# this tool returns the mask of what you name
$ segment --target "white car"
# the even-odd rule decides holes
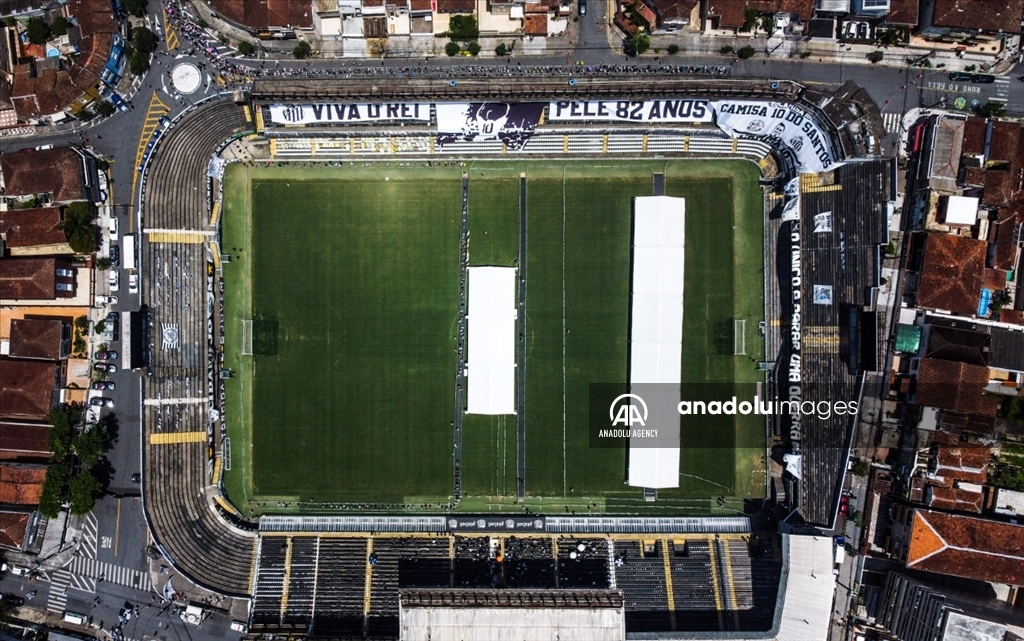
[[[129,276],[128,287],[129,285],[129,293],[133,294],[137,294],[139,290],[138,285],[138,275],[135,273],[130,273]]]
[[[118,270],[114,269],[109,271],[109,288],[111,292],[115,292],[119,291],[119,274]]]
[[[96,295],[95,300],[97,305],[116,305],[118,302],[118,296],[110,296]]]
[[[116,240],[119,238],[118,231],[118,222],[116,216],[112,215],[109,220],[109,236],[111,240]]]

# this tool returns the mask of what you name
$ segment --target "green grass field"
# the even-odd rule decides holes
[[[226,299],[225,345],[227,366],[239,374],[227,382],[227,421],[232,444],[232,469],[224,474],[228,494],[244,510],[260,512],[259,501],[313,501],[320,503],[444,504],[452,494],[454,389],[461,167],[360,166],[230,168],[225,183],[223,246],[233,259],[224,268]],[[715,496],[760,497],[764,491],[764,423],[747,416],[713,431],[684,425],[680,489],[660,492],[657,504],[645,504],[638,489],[625,486],[626,450],[590,448],[588,439],[589,383],[624,381],[626,369],[632,196],[651,195],[653,172],[666,174],[666,194],[687,198],[683,382],[754,383],[760,378],[751,361],[762,358],[756,322],[763,317],[763,211],[756,167],[744,161],[591,162],[478,162],[469,164],[470,264],[510,266],[519,262],[519,172],[527,174],[527,220],[526,502],[533,510],[560,511],[713,513]],[[516,511],[517,417],[467,416],[463,423],[462,511]],[[747,356],[732,356],[732,318],[747,318]],[[240,356],[242,319],[254,319],[254,356]]]

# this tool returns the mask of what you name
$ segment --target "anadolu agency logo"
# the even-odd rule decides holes
[[[635,425],[645,426],[648,416],[648,409],[646,403],[639,395],[629,393],[620,395],[612,401],[609,407],[609,417],[612,427],[620,425],[631,428]]]

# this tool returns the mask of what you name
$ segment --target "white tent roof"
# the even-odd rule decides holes
[[[956,225],[969,226],[973,225],[977,222],[979,201],[978,197],[950,196],[947,203],[945,218],[945,223],[949,225]]]
[[[494,415],[515,413],[515,402],[516,270],[512,268],[490,267],[470,267],[469,271],[468,332],[468,413]]]
[[[634,198],[633,260],[630,349],[630,386],[650,383],[669,384],[681,382],[681,344],[682,340],[685,219],[685,199],[658,196]],[[679,486],[679,448],[634,447],[631,441],[628,485],[652,488],[670,488]]]

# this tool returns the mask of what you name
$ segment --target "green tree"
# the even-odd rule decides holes
[[[730,45],[723,45],[719,50],[721,55],[731,55],[734,51],[734,47]]]
[[[624,52],[629,57],[635,57],[641,55],[650,49],[650,36],[638,31],[626,38],[624,45]]]
[[[127,12],[134,16],[141,17],[146,16],[148,0],[124,0],[124,5]]]
[[[51,28],[45,21],[40,18],[31,18],[28,22],[26,30],[29,41],[33,44],[41,45],[47,42],[51,34]]]
[[[738,50],[736,54],[739,58],[745,60],[751,58],[756,54],[756,50],[750,45],[746,45]]]
[[[148,53],[154,52],[160,40],[153,31],[145,27],[140,26],[132,29],[132,43],[134,48]]]
[[[769,15],[761,18],[761,28],[764,32],[770,36],[775,30],[775,21],[773,17]]]
[[[461,52],[461,47],[458,43],[453,41],[449,41],[445,46],[445,52],[447,56],[452,57],[457,55]]]
[[[872,64],[876,64],[884,59],[884,53],[880,50],[876,50],[868,53],[866,57]]]
[[[738,29],[742,32],[749,32],[753,30],[757,23],[758,15],[758,9],[752,6],[748,6],[744,12],[744,24]]]
[[[481,49],[480,44],[476,41],[472,41],[467,45],[467,50],[471,55],[476,56],[478,55]]]
[[[48,518],[55,518],[59,515],[61,507],[65,500],[65,491],[70,474],[70,468],[64,463],[54,463],[48,467],[41,490],[39,502],[39,510],[42,515]]]
[[[104,100],[96,104],[95,110],[98,115],[102,117],[107,117],[114,113],[115,109],[111,102]]]
[[[449,35],[454,40],[462,40],[466,41],[478,38],[479,34],[478,22],[475,16],[471,14],[456,14],[450,17],[449,26]]]
[[[667,48],[667,53],[672,56],[677,55],[681,49],[679,45],[675,44],[670,44]]]
[[[110,164],[106,159],[100,158],[96,160],[97,169],[100,171],[108,171]]]
[[[129,62],[129,70],[132,75],[137,76],[142,76],[147,72],[150,66],[149,53],[139,50],[134,50],[131,55]]]
[[[858,476],[863,477],[867,476],[870,470],[870,464],[866,461],[861,460],[856,463],[853,467],[851,471],[854,476]]]
[[[100,270],[105,270],[110,269],[111,265],[111,260],[107,257],[99,257],[95,262],[95,267]]]
[[[251,42],[247,41],[240,41],[237,48],[240,54],[247,56],[251,56],[255,50],[254,46]]]
[[[994,101],[988,101],[978,109],[980,115],[990,118],[998,118],[1005,117],[1007,113],[1005,103]]]
[[[309,43],[303,40],[297,43],[292,52],[295,59],[308,59],[312,54],[312,49]]]
[[[57,16],[53,21],[51,28],[52,34],[55,36],[62,36],[66,35],[70,26],[70,22],[63,16]]]
[[[102,490],[102,484],[90,472],[83,472],[74,476],[71,480],[69,485],[70,507],[71,514],[76,515],[83,515],[89,513],[94,507],[96,498]]]
[[[72,250],[78,254],[90,254],[96,251],[98,245],[96,232],[92,222],[95,217],[95,209],[91,203],[84,201],[79,201],[70,204],[64,210],[64,218],[61,224]]]
[[[90,429],[81,432],[72,440],[72,450],[79,460],[84,469],[92,469],[106,454],[110,446],[109,439],[106,431],[102,425],[98,424]]]
[[[503,57],[508,54],[508,47],[503,43],[501,43],[496,46],[495,52],[496,56]]]

